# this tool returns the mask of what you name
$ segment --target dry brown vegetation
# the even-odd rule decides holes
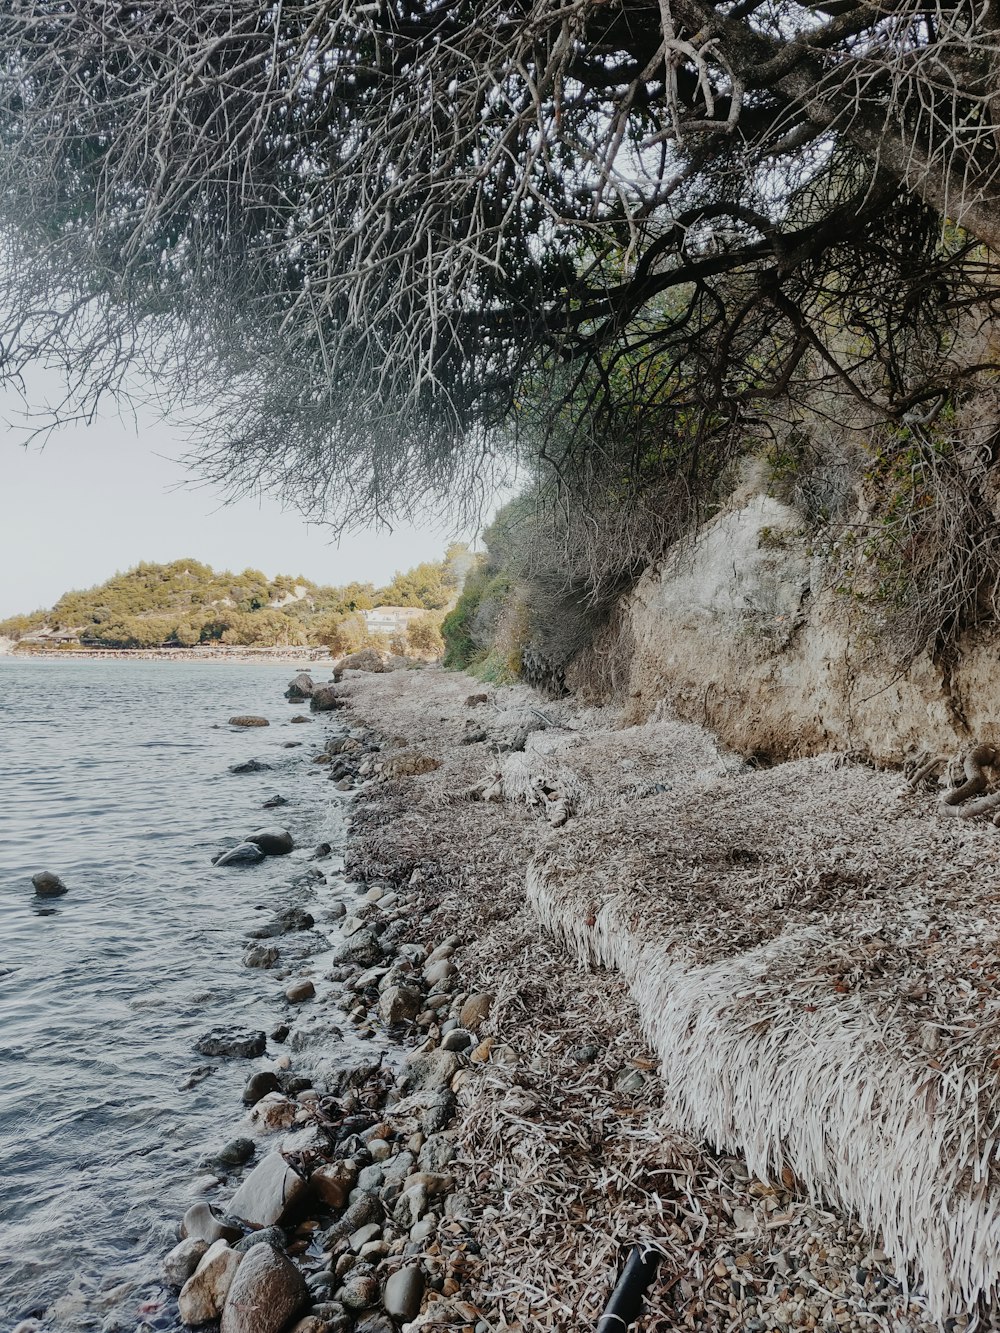
[[[435,772],[365,788],[355,809],[354,869],[402,880],[419,870],[434,915],[421,929],[461,936],[463,984],[497,994],[488,1026],[498,1053],[463,1090],[464,1182],[485,1261],[463,1298],[436,1306],[425,1327],[459,1327],[481,1311],[494,1328],[572,1330],[595,1318],[610,1288],[622,1243],[653,1234],[668,1252],[644,1328],[930,1328],[947,1313],[961,1325],[992,1296],[997,1273],[992,1196],[1000,936],[991,889],[1000,846],[989,824],[938,819],[931,797],[900,787],[898,776],[826,757],[750,772],[698,728],[665,720],[622,730],[615,712],[541,701],[521,686],[467,699],[469,679],[424,671],[352,682],[354,716],[379,729],[389,746],[439,759]],[[553,800],[565,800],[567,818],[554,831],[545,816]],[[470,723],[487,740],[467,745]]]

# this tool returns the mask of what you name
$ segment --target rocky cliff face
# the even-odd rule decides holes
[[[926,749],[949,752],[968,746],[972,739],[1000,743],[1000,632],[979,631],[964,638],[948,664],[937,662],[927,652],[902,674],[871,632],[871,622],[836,589],[826,560],[812,554],[797,511],[768,495],[746,495],[703,527],[697,536],[673,549],[661,566],[646,572],[592,648],[570,667],[566,680],[587,698],[620,700],[635,722],[652,716],[662,700],[681,716],[709,727],[737,752],[761,760],[813,754],[828,750],[860,750],[881,762],[899,762],[906,754]]]

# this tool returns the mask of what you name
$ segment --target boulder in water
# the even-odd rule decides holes
[[[168,1285],[175,1287],[183,1287],[195,1270],[209,1247],[208,1243],[204,1240],[193,1237],[189,1237],[180,1241],[165,1257],[163,1263],[163,1276]]]
[[[32,882],[37,896],[44,897],[53,897],[60,896],[68,892],[68,888],[59,876],[49,871],[40,871],[32,876]]]
[[[242,763],[230,767],[229,771],[233,774],[243,774],[261,772],[270,770],[271,766],[263,762],[256,759],[251,759]]]
[[[321,712],[332,711],[345,705],[345,701],[334,685],[325,685],[317,688],[313,693],[310,699],[310,707],[312,711]]]
[[[229,718],[229,725],[242,728],[263,727],[269,726],[269,722],[266,718],[256,715],[237,715]]]
[[[251,1172],[241,1185],[228,1206],[234,1216],[254,1227],[262,1227],[281,1224],[295,1208],[306,1188],[306,1182],[289,1164],[279,1151],[274,1151],[266,1156]]]
[[[264,1054],[266,1047],[266,1033],[233,1028],[214,1028],[195,1043],[195,1049],[203,1055],[248,1058],[255,1058]]]
[[[206,1201],[192,1205],[184,1215],[180,1228],[180,1234],[183,1239],[199,1240],[205,1243],[206,1247],[220,1240],[232,1241],[238,1239],[242,1233],[239,1227],[225,1220]]]
[[[268,1244],[253,1246],[246,1254],[230,1287],[222,1314],[221,1333],[279,1333],[308,1302],[309,1292],[302,1274],[285,1254]]]
[[[256,843],[245,841],[213,858],[213,864],[219,867],[256,865],[264,859],[265,853]]]
[[[262,808],[265,809],[277,808],[289,804],[288,799],[280,795],[275,795],[263,802]]]
[[[309,674],[305,672],[299,672],[289,683],[284,696],[290,700],[300,700],[310,698],[314,692],[315,684]]]
[[[248,836],[247,843],[253,844],[266,856],[275,856],[289,854],[294,848],[294,842],[290,833],[285,829],[273,826],[260,829]]]
[[[178,1301],[178,1308],[182,1321],[189,1326],[197,1326],[215,1319],[221,1314],[232,1282],[244,1256],[233,1251],[224,1240],[219,1240],[210,1247],[200,1261],[196,1270],[183,1286]]]

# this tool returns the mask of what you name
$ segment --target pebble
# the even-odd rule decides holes
[[[382,1228],[378,1223],[372,1222],[360,1228],[350,1236],[348,1242],[352,1250],[359,1254],[363,1247],[372,1241],[380,1239],[382,1234]]]
[[[459,1016],[459,1021],[462,1027],[471,1031],[476,1031],[490,1014],[493,1002],[492,994],[482,992],[471,995],[463,1004]]]
[[[400,1321],[409,1321],[415,1319],[419,1311],[425,1287],[424,1275],[417,1265],[410,1265],[399,1269],[388,1278],[383,1295],[383,1304],[387,1314]]]
[[[441,1044],[442,1051],[459,1052],[467,1050],[472,1044],[472,1036],[465,1028],[455,1027],[445,1034]]]
[[[285,999],[291,1003],[301,1003],[315,997],[316,992],[314,983],[308,979],[303,979],[289,986],[285,991]]]

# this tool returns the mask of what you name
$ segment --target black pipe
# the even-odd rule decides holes
[[[662,1253],[657,1246],[648,1242],[635,1244],[604,1313],[597,1324],[597,1333],[619,1333],[630,1326],[640,1315],[645,1294],[655,1277]]]

